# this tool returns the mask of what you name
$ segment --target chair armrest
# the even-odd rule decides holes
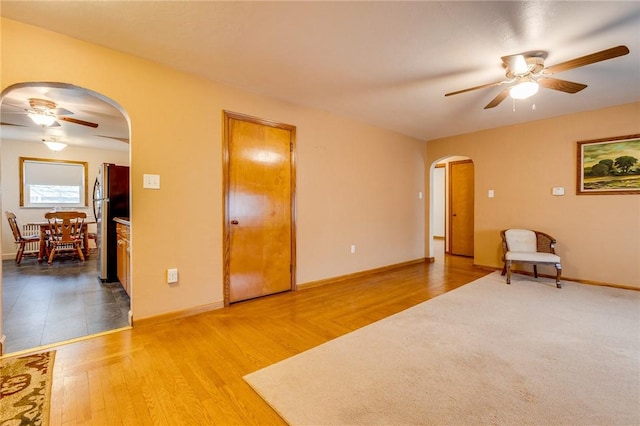
[[[555,254],[555,246],[556,242],[555,238],[543,232],[537,231],[533,231],[536,233],[537,247],[537,252],[547,253],[551,253]]]

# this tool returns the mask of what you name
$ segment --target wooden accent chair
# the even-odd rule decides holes
[[[56,254],[62,251],[71,251],[77,254],[80,260],[84,262],[83,245],[83,234],[84,222],[87,213],[74,211],[63,211],[61,212],[49,212],[44,215],[49,222],[50,244],[50,249],[47,263],[51,264]]]
[[[555,252],[555,248],[556,240],[548,234],[538,231],[523,229],[509,229],[501,231],[504,267],[503,266],[502,275],[506,275],[506,283],[510,285],[511,271],[511,266],[513,262],[518,263],[532,264],[535,278],[538,278],[537,265],[542,264],[553,265],[556,270],[556,284],[557,288],[561,288],[560,278],[562,268],[561,263],[561,259]]]
[[[17,222],[16,215],[12,212],[6,211],[5,214],[7,218],[14,237],[15,242],[18,246],[18,250],[16,254],[15,261],[19,265],[24,255],[26,244],[33,242],[40,242],[40,235],[35,235],[23,236],[21,232],[20,228]]]

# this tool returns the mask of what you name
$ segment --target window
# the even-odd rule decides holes
[[[25,207],[86,207],[88,203],[88,189],[87,185],[88,175],[88,163],[76,161],[57,160],[20,157],[20,206]]]

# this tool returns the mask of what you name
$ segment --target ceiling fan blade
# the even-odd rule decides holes
[[[1,104],[3,107],[6,106],[14,108],[21,110],[20,112],[24,113],[24,112],[28,110],[21,106],[12,104],[8,102],[2,102],[2,104]]]
[[[9,126],[24,127],[28,127],[20,124],[17,124],[5,122],[0,122],[0,125],[5,126]]]
[[[114,136],[96,135],[96,136],[105,138],[117,140],[125,143],[129,143],[129,138],[119,137]]]
[[[625,55],[629,53],[629,49],[623,45],[604,50],[558,64],[545,68],[543,72],[545,74],[552,74],[576,68]]]
[[[25,111],[24,109],[21,111],[2,111],[2,114],[9,114],[14,115],[18,114],[22,115],[26,115],[27,111]]]
[[[503,89],[491,102],[484,107],[484,109],[494,108],[498,105],[508,96],[510,87],[506,87],[508,88]]]
[[[505,83],[505,81],[501,81],[499,82],[486,84],[469,88],[453,92],[446,93],[445,96],[449,96],[463,93],[475,90],[491,87],[497,86],[501,84]]]
[[[60,120],[72,123],[86,126],[94,128],[98,128],[98,124],[74,118],[61,116],[62,117],[56,117]]]
[[[58,107],[53,110],[53,112],[57,115],[71,115],[74,113],[64,108]]]
[[[546,88],[560,91],[573,94],[585,89],[587,85],[579,83],[547,77],[538,80],[538,83],[542,86]]]

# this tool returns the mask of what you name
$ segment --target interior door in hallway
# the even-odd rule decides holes
[[[465,256],[474,256],[474,166],[472,160],[463,160],[449,162],[450,184],[450,215],[449,219],[450,229],[450,254]]]
[[[224,297],[225,305],[235,302],[295,289],[295,167],[294,157],[295,127],[225,111],[224,115],[225,133],[225,225],[224,258]]]

